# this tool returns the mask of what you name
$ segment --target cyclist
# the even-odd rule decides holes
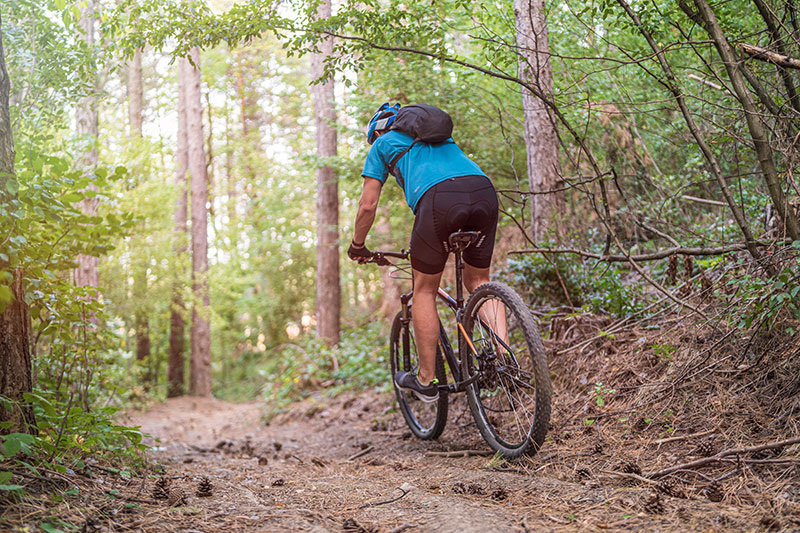
[[[363,263],[372,258],[372,253],[364,244],[375,217],[382,188],[391,170],[404,192],[407,204],[416,215],[410,241],[414,289],[412,318],[420,364],[416,372],[398,371],[393,378],[397,387],[413,393],[423,402],[435,402],[439,396],[435,371],[436,348],[439,335],[439,322],[435,301],[440,281],[449,253],[447,241],[450,234],[457,231],[480,231],[481,237],[464,251],[465,268],[463,274],[464,285],[470,293],[489,279],[498,215],[498,203],[496,193],[490,180],[477,164],[467,157],[451,138],[440,144],[414,142],[414,137],[391,127],[401,106],[384,103],[371,118],[366,129],[367,142],[371,145],[362,173],[364,180],[355,221],[354,235],[347,253],[350,259]]]

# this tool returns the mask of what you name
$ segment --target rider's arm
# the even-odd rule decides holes
[[[353,242],[363,244],[372,225],[375,217],[382,188],[382,183],[377,179],[369,177],[365,177],[356,215]]]

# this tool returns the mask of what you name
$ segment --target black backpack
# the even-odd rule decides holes
[[[453,128],[453,122],[448,113],[434,106],[425,104],[414,104],[401,107],[390,129],[400,131],[414,138],[412,144],[394,157],[388,166],[389,172],[397,177],[404,189],[404,184],[401,176],[395,174],[395,167],[397,163],[416,143],[421,142],[432,144],[440,144],[445,142],[452,136]]]

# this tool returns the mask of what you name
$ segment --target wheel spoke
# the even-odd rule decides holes
[[[472,355],[465,371],[470,375],[478,374],[478,378],[467,393],[482,434],[492,448],[512,457],[525,453],[533,443],[533,451],[543,442],[549,419],[549,376],[546,372],[546,358],[532,317],[528,309],[511,289],[500,283],[491,282],[478,288],[471,297],[467,305],[466,328],[478,353]],[[544,386],[546,393],[542,395],[539,386]]]

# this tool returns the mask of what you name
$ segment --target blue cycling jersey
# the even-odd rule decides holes
[[[444,143],[438,144],[417,143],[397,162],[395,172],[402,176],[403,183],[396,177],[398,184],[403,187],[406,200],[411,210],[416,210],[417,204],[424,193],[433,186],[450,178],[475,175],[488,177],[477,164],[467,157],[451,138]],[[377,138],[373,144],[365,161],[362,176],[377,179],[384,184],[389,173],[389,165],[393,158],[411,145],[414,140],[411,136],[396,130],[392,130]]]

